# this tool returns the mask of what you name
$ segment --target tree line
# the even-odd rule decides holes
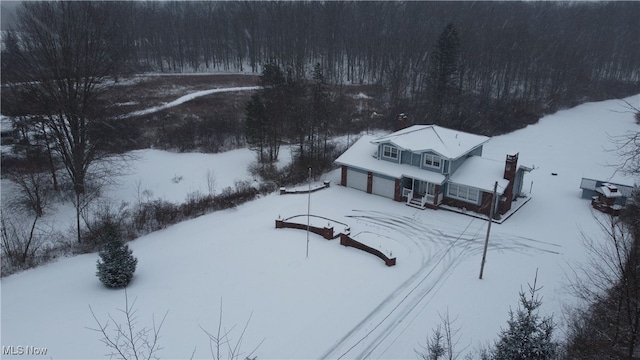
[[[301,167],[311,161],[330,164],[332,152],[328,137],[349,131],[354,111],[346,109],[335,84],[376,84],[382,90],[387,122],[378,124],[393,129],[398,113],[409,113],[410,122],[432,123],[485,134],[505,132],[537,120],[543,112],[580,101],[627,94],[638,91],[639,30],[634,15],[640,7],[640,3],[552,3],[382,2],[24,2],[19,9],[16,28],[3,38],[1,81],[12,86],[3,88],[2,113],[27,124],[24,139],[37,142],[36,146],[25,146],[28,166],[37,165],[37,171],[49,170],[56,190],[60,166],[73,191],[78,230],[81,212],[99,185],[94,180],[107,179],[95,165],[107,161],[119,152],[117,127],[123,122],[113,122],[114,106],[105,94],[116,91],[111,85],[121,77],[139,71],[196,71],[219,70],[260,72],[263,88],[249,101],[245,119],[244,136],[252,147],[259,149],[260,160],[276,161],[280,144],[285,140],[297,146]],[[310,73],[314,80],[304,80]]]
[[[503,133],[537,120],[540,114],[586,101],[626,95],[638,91],[640,47],[640,28],[636,25],[640,4],[636,2],[331,2],[153,2],[110,2],[101,15],[115,25],[109,40],[110,57],[118,65],[113,68],[114,77],[123,72],[158,71],[163,72],[236,71],[261,73],[264,64],[274,64],[290,69],[297,79],[310,73],[317,62],[321,64],[330,83],[380,84],[385,88],[385,102],[393,115],[402,112],[409,113],[415,123],[438,122],[444,125],[487,134]],[[450,25],[455,29],[458,43],[451,56],[453,100],[444,106],[428,94],[443,88],[430,80],[437,67],[437,50],[443,30]]]

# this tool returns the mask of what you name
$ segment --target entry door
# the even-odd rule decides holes
[[[425,196],[425,194],[434,195],[435,193],[435,184],[423,181],[417,180],[415,180],[414,189],[417,189],[417,194],[420,196]]]

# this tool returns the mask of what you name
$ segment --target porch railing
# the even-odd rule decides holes
[[[438,205],[442,202],[443,196],[442,192],[438,194],[437,202],[434,202],[436,196],[428,194],[425,194],[425,196],[419,197],[415,197],[415,199],[419,199],[420,201],[421,206],[423,207],[428,203],[434,205],[432,204]],[[402,192],[402,196],[407,198],[407,203],[412,202],[410,201],[414,199],[414,193],[412,189],[403,188]]]

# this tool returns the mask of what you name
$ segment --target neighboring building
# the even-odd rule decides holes
[[[582,190],[582,198],[591,200],[591,205],[598,210],[607,213],[617,215],[622,208],[626,205],[628,199],[632,197],[634,186],[629,183],[627,184],[614,183],[610,181],[597,180],[589,178],[582,178],[580,187]]]
[[[9,145],[14,143],[17,137],[17,131],[14,126],[10,118],[0,115],[0,137],[2,145]]]
[[[341,185],[350,187],[399,201],[406,201],[409,206],[438,209],[442,204],[489,215],[494,184],[498,183],[495,214],[504,214],[510,210],[513,201],[523,195],[522,190],[524,173],[532,169],[518,165],[518,153],[508,154],[505,162],[482,158],[482,147],[490,138],[432,125],[415,125],[381,137],[363,136],[335,161],[342,166]]]

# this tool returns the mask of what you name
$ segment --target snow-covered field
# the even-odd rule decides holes
[[[459,349],[472,350],[493,340],[507,319],[509,309],[517,305],[518,291],[532,281],[537,271],[544,303],[541,311],[560,319],[562,304],[570,301],[565,275],[568,265],[585,258],[580,242],[581,232],[597,236],[598,232],[588,200],[580,199],[580,178],[585,175],[612,176],[614,169],[606,164],[618,163],[610,137],[640,130],[620,100],[586,104],[545,117],[539,123],[510,134],[493,138],[484,148],[484,156],[500,159],[513,150],[520,152],[520,163],[536,169],[525,177],[526,190],[531,189],[531,200],[503,224],[493,224],[483,281],[478,278],[487,221],[442,210],[418,210],[391,200],[335,185],[339,182],[339,171],[325,175],[333,186],[311,194],[311,213],[348,225],[356,238],[375,239],[377,246],[392,249],[398,265],[388,268],[379,258],[312,234],[306,259],[307,233],[292,229],[275,229],[275,219],[306,214],[308,195],[269,195],[230,210],[209,214],[139,238],[129,244],[139,260],[137,272],[127,291],[130,298],[135,298],[139,327],[152,326],[152,315],[158,319],[168,312],[161,334],[161,358],[210,358],[209,341],[202,328],[216,332],[221,303],[223,308],[223,323],[236,340],[246,320],[252,316],[242,344],[245,353],[264,340],[254,355],[261,359],[359,358],[410,359],[446,312],[460,330]],[[47,358],[102,359],[107,352],[99,334],[88,329],[96,326],[88,306],[104,321],[111,315],[123,322],[117,310],[124,307],[125,291],[105,289],[95,276],[96,253],[67,258],[1,280],[2,320],[1,345],[47,347]],[[133,201],[142,188],[149,197],[181,202],[191,191],[207,192],[206,172],[215,170],[217,191],[237,180],[251,179],[246,169],[255,156],[246,149],[217,155],[175,154],[150,150],[142,152],[131,173],[105,195],[116,201]],[[640,95],[626,99],[638,107]]]

